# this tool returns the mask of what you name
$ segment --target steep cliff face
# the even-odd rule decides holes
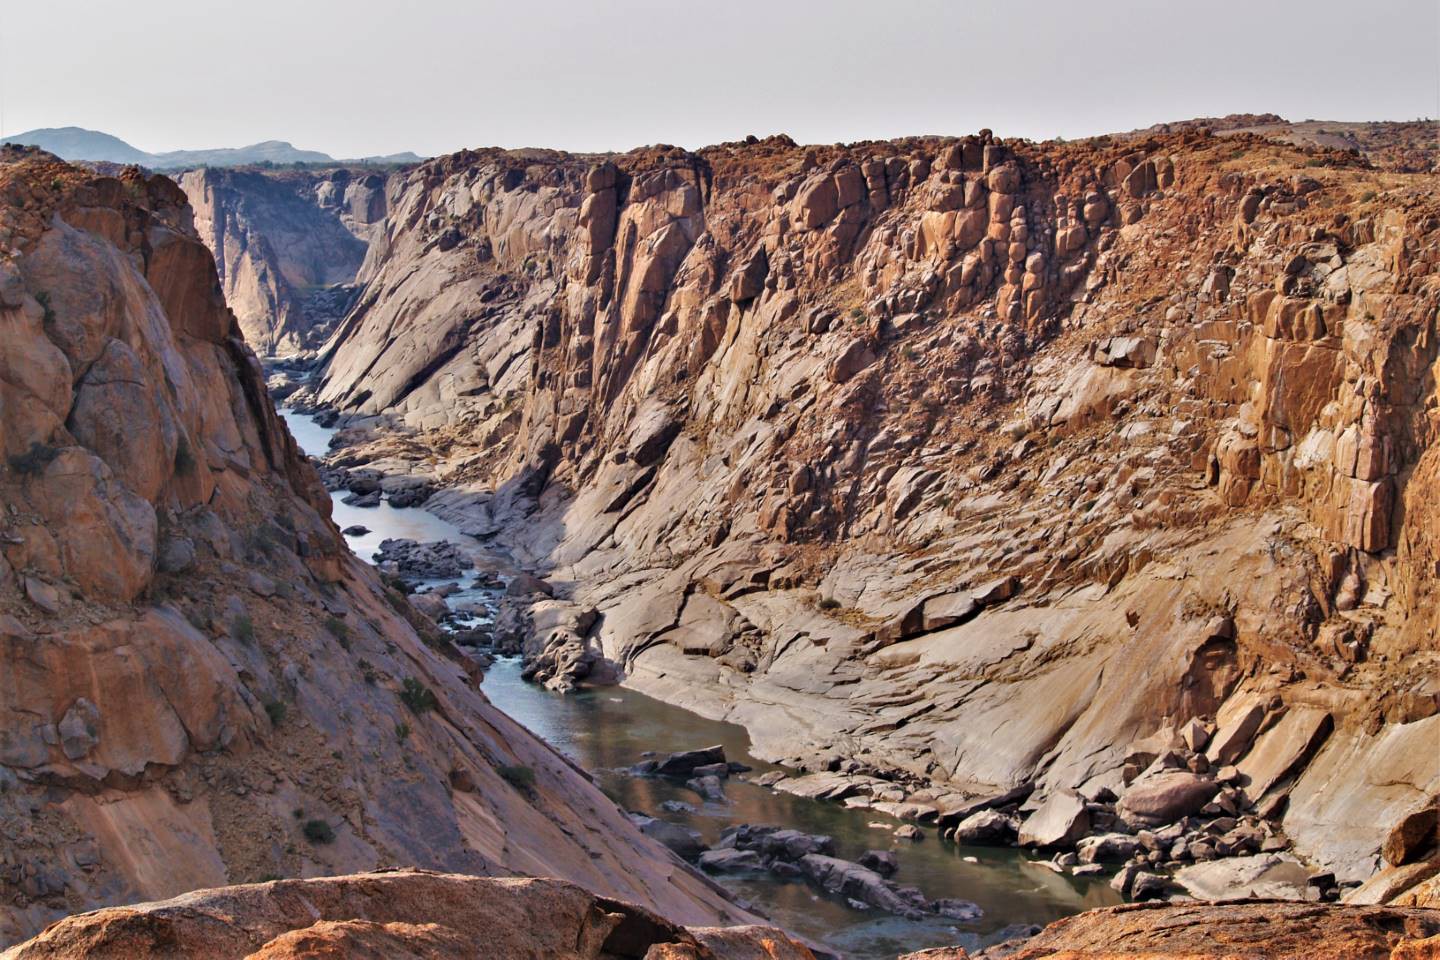
[[[385,216],[384,174],[372,170],[340,168],[321,172],[289,171],[277,173],[202,167],[177,177],[193,209],[196,231],[214,256],[226,299],[239,321],[248,344],[263,355],[296,352],[323,341],[350,304],[354,277],[365,257],[370,239]]]
[[[0,696],[0,943],[12,943],[65,913],[229,883],[413,865],[482,874],[546,874],[566,877],[605,895],[645,904],[681,922],[710,923],[746,916],[631,824],[582,774],[486,702],[464,658],[347,550],[329,518],[329,498],[269,403],[258,364],[222,297],[213,261],[194,233],[183,193],[165,178],[97,178],[38,152],[8,149],[0,155]]]
[[[761,753],[810,770],[838,770],[848,792],[877,799],[897,781],[931,807],[1037,782],[1036,796],[1124,794],[1156,757],[1198,755],[1200,782],[1222,787],[1204,767],[1235,765],[1225,803],[1273,816],[1301,853],[1355,880],[1370,874],[1386,827],[1440,786],[1439,648],[1440,517],[1429,494],[1440,475],[1435,386],[1440,207],[1427,177],[1374,170],[1352,154],[1195,132],[1041,145],[976,137],[801,148],[782,138],[686,151],[653,148],[602,161],[546,152],[454,154],[392,179],[392,209],[357,306],[327,345],[315,401],[355,415],[348,465],[381,459],[447,486],[429,505],[548,573],[560,597],[530,606],[527,650],[538,678],[558,687],[612,675],[673,702],[748,725]]]

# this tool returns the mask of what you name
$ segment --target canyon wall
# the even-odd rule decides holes
[[[0,151],[0,697],[0,944],[14,943],[67,913],[227,884],[411,865],[482,875],[555,875],[691,924],[748,920],[721,892],[636,828],[580,771],[485,701],[474,664],[347,549],[329,517],[330,499],[270,404],[259,365],[224,301],[212,257],[196,236],[183,192],[163,177],[96,177],[33,149]]]
[[[263,355],[298,352],[322,341],[350,306],[353,280],[386,213],[385,174],[364,168],[273,172],[199,167],[176,177],[192,208],[196,231],[214,256],[227,303],[237,316],[248,345]]]
[[[521,628],[533,674],[554,687],[616,679],[702,713],[747,725],[762,756],[851,778],[838,792],[879,801],[894,787],[944,815],[967,798],[1037,784],[1034,801],[1074,791],[1122,795],[1144,765],[1174,746],[1238,767],[1239,802],[1276,820],[1301,854],[1355,881],[1371,874],[1384,829],[1440,786],[1436,581],[1440,567],[1435,326],[1440,205],[1426,176],[1376,169],[1356,154],[1192,130],[1063,144],[1004,143],[989,135],[802,148],[781,137],[688,151],[659,147],[601,159],[541,151],[457,153],[394,176],[386,231],[361,274],[360,300],[321,353],[322,374],[307,401],[348,413],[344,463],[419,474],[443,488],[427,506],[547,574],[556,598],[534,597]]]

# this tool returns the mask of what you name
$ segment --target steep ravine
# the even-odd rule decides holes
[[[359,301],[320,354],[319,381],[303,401],[340,412],[347,446],[334,462],[439,488],[426,507],[503,546],[547,577],[555,598],[532,597],[518,630],[538,679],[557,687],[615,678],[668,701],[747,726],[759,754],[820,775],[793,784],[864,805],[898,792],[912,814],[952,823],[975,799],[1014,791],[1040,845],[1069,845],[1077,831],[1183,821],[1180,842],[1150,850],[1149,863],[1170,871],[1223,851],[1194,829],[1236,817],[1265,825],[1265,849],[1288,849],[1350,890],[1376,872],[1386,831],[1440,786],[1437,625],[1436,403],[1437,203],[1426,176],[1373,169],[1354,154],[1192,131],[1064,144],[1004,143],[988,135],[814,148],[771,140],[593,158],[541,151],[456,153],[392,177],[383,239],[361,272]],[[1229,852],[1253,851],[1261,841],[1226,835]]]
[[[591,890],[577,909],[603,919],[608,897],[647,906],[677,923],[726,924],[752,919],[717,888],[640,832],[585,774],[488,703],[465,656],[348,549],[330,518],[330,499],[266,397],[261,370],[222,297],[213,260],[194,232],[184,195],[171,181],[130,171],[118,179],[94,176],[35,150],[7,148],[0,154],[0,655],[0,946],[17,942],[65,914],[230,884],[411,866],[481,875],[564,877]],[[137,956],[138,939],[114,955]]]
[[[386,213],[385,170],[341,168],[264,173],[257,170],[204,168],[187,171],[175,177],[191,205],[197,234],[214,255],[226,302],[236,315],[247,343],[260,355],[293,354],[322,343],[354,300],[353,282]]]

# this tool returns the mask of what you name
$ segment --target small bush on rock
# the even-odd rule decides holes
[[[535,772],[531,767],[523,765],[501,765],[498,770],[502,777],[513,787],[522,792],[528,793],[533,791],[536,780]]]
[[[332,828],[326,821],[319,819],[311,819],[306,821],[302,829],[303,834],[308,841],[315,844],[327,844],[333,842],[335,838],[335,834]]]
[[[417,714],[423,714],[438,706],[438,701],[433,692],[414,677],[404,679],[399,696],[403,703],[413,712]]]

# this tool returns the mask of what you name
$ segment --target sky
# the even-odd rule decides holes
[[[919,134],[966,134],[987,126],[1003,137],[1073,138],[1231,112],[1274,112],[1292,120],[1412,119],[1440,115],[1440,3],[1435,0],[929,0],[428,0],[0,0],[0,134],[68,124],[106,131],[150,152],[235,146],[276,138],[342,158],[412,150],[427,156],[486,145],[604,151],[665,142],[687,147],[783,132],[804,143],[844,142]]]

